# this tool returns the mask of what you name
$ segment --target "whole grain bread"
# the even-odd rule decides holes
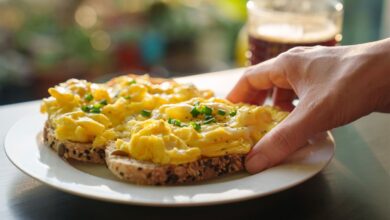
[[[105,150],[106,163],[109,169],[119,178],[133,183],[147,185],[166,185],[190,183],[211,179],[215,177],[244,170],[244,155],[240,155],[236,154],[217,157],[203,158],[193,162],[176,165],[161,165],[145,161],[139,161],[128,156],[125,152],[116,150],[114,142],[108,144]]]
[[[55,136],[54,129],[50,124],[51,123],[47,120],[44,127],[43,135],[44,143],[51,148],[57,152],[59,156],[65,159],[74,159],[80,161],[93,163],[104,164],[105,162],[105,153],[104,149],[100,148],[93,148],[91,143],[82,143],[74,142],[66,140],[62,141],[58,140]]]

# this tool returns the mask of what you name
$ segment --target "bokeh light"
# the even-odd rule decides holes
[[[97,14],[96,10],[92,7],[87,5],[81,5],[76,11],[75,16],[75,20],[78,24],[84,28],[90,28],[94,26],[97,22]]]

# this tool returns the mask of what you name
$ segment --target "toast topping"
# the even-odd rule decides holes
[[[180,164],[195,161],[203,157],[216,157],[234,154],[246,154],[256,142],[278,123],[286,117],[287,113],[271,107],[242,104],[234,104],[224,99],[210,97],[212,93],[208,91],[202,92],[192,85],[179,84],[173,81],[153,79],[146,76],[141,77],[121,76],[103,84],[92,83],[82,80],[73,79],[49,89],[50,97],[44,100],[40,111],[48,113],[50,123],[53,127],[56,138],[61,141],[66,140],[81,143],[90,143],[94,147],[105,147],[109,141],[115,141],[116,149],[138,160],[149,161],[158,164]]]
[[[151,119],[139,121],[135,120],[129,121],[123,129],[128,131],[125,138],[119,138],[116,142],[116,148],[127,153],[130,156],[138,160],[149,161],[158,164],[177,164],[186,163],[198,160],[201,157],[215,157],[234,154],[246,154],[255,143],[287,115],[287,113],[268,106],[255,106],[240,104],[235,104],[223,99],[213,98],[209,99],[195,98],[192,100],[180,103],[163,105],[151,113]]]
[[[145,120],[149,118],[152,110],[164,104],[171,103],[175,103],[188,100],[194,97],[208,97],[212,96],[212,92],[201,91],[192,85],[187,85],[179,84],[173,81],[154,79],[146,75],[134,77],[129,75],[115,78],[106,83],[101,84],[91,83],[84,80],[71,79],[48,90],[51,96],[44,99],[41,108],[41,112],[48,113],[50,122],[55,130],[55,136],[60,140],[66,140],[83,143],[92,143],[94,147],[104,147],[107,143],[107,141],[112,140],[121,135],[121,127],[129,120]]]
[[[116,142],[116,148],[125,152],[126,152],[133,157],[139,160],[148,161],[159,164],[177,164],[191,162],[200,158],[200,148],[191,148],[180,138],[174,133],[168,123],[167,123],[162,120],[149,119],[151,120],[141,121],[133,124],[131,128],[131,137],[129,142],[119,138]]]

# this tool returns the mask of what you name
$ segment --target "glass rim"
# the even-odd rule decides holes
[[[261,11],[275,11],[271,9],[267,9],[260,7],[256,6],[256,1],[266,1],[264,0],[248,0],[246,4],[246,9],[247,7],[248,12],[252,10]],[[329,4],[330,5],[334,8],[336,12],[343,13],[344,7],[344,1],[342,0],[328,0]]]

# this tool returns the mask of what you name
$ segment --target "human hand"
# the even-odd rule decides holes
[[[253,148],[246,158],[246,168],[248,172],[253,173],[259,172],[281,162],[292,153],[306,144],[308,139],[316,134],[351,122],[374,111],[390,112],[390,39],[373,43],[351,46],[327,47],[298,47],[290,50],[273,59],[266,61],[251,68],[244,74],[227,97],[233,102],[262,103],[269,89],[275,87],[293,90],[299,98],[299,103],[289,116],[261,139]]]

